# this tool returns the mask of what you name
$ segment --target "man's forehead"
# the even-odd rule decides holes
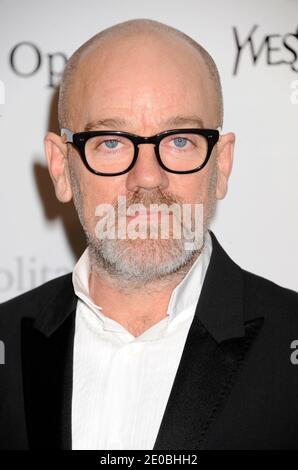
[[[161,126],[179,126],[187,123],[195,127],[204,127],[204,110],[210,109],[210,103],[207,107],[207,93],[205,84],[201,84],[199,80],[192,81],[188,76],[184,81],[183,77],[171,81],[171,77],[157,77],[144,76],[143,80],[134,80],[134,78],[123,79],[123,82],[117,82],[118,78],[111,77],[111,80],[102,81],[100,77],[91,81],[88,86],[82,86],[79,94],[75,93],[80,102],[79,110],[81,117],[80,124],[85,126],[86,130],[90,130],[105,126],[111,128],[125,128],[132,127],[133,121],[141,126],[153,124]]]
[[[199,115],[192,113],[194,114],[180,114],[169,116],[171,117],[157,119],[158,124],[163,127],[183,127],[187,126],[200,128],[204,128],[204,121]],[[113,117],[105,117],[88,122],[87,123],[84,128],[85,131],[98,130],[96,129],[107,128],[112,129],[129,128],[133,122],[129,119],[119,116],[115,116]]]
[[[192,127],[201,128],[208,127],[211,108],[207,101],[206,95],[203,91],[202,95],[195,93],[191,94],[187,97],[177,89],[173,95],[159,100],[153,93],[147,100],[138,100],[135,96],[132,100],[119,94],[116,100],[114,94],[110,95],[105,92],[103,101],[98,97],[96,92],[92,93],[87,99],[82,98],[73,115],[75,121],[78,127],[87,131],[92,130],[106,129],[125,130],[133,132],[142,129],[147,132],[151,128],[163,130],[182,127]]]

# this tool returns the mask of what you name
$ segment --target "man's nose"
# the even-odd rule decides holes
[[[139,144],[139,151],[137,160],[134,166],[127,175],[126,185],[128,190],[133,191],[138,188],[151,189],[157,188],[164,189],[168,187],[169,182],[167,173],[159,164],[155,154],[155,148],[153,144]]]

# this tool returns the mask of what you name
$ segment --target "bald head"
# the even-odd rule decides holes
[[[186,34],[174,28],[162,23],[148,19],[137,19],[120,23],[108,28],[98,33],[81,46],[70,58],[67,63],[60,86],[58,113],[59,123],[60,127],[73,127],[74,115],[80,110],[80,105],[77,101],[76,85],[84,79],[87,80],[89,72],[86,73],[86,65],[92,73],[92,62],[96,56],[100,58],[101,54],[108,49],[113,50],[113,47],[118,48],[126,42],[133,41],[133,46],[136,56],[142,54],[142,40],[146,39],[161,44],[166,43],[171,44],[174,53],[173,58],[180,52],[181,56],[186,52],[190,48],[194,51],[198,61],[198,65],[209,84],[211,106],[214,107],[215,122],[214,127],[222,126],[223,120],[223,102],[221,84],[218,70],[215,63],[209,53],[199,44]],[[185,75],[189,73],[186,67]],[[75,93],[76,99],[72,99]]]

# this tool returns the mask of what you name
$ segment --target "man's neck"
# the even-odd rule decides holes
[[[138,336],[155,324],[166,317],[168,305],[173,291],[186,275],[197,258],[198,254],[195,255],[178,271],[164,279],[153,282],[144,286],[136,285],[130,285],[121,286],[121,281],[110,277],[107,273],[102,270],[95,267],[91,260],[91,270],[89,280],[89,289],[90,295],[95,304],[99,305],[102,309],[102,313],[108,317],[118,322],[132,334]]]

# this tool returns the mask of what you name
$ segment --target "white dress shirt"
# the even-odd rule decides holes
[[[166,317],[136,337],[129,332],[119,323],[104,315],[100,306],[94,304],[89,295],[89,278],[90,268],[88,247],[77,263],[73,272],[73,283],[75,292],[78,297],[75,324],[73,368],[72,421],[72,448],[82,450],[96,450],[133,449],[152,450],[154,445],[182,354],[189,329],[191,325],[212,251],[212,239],[207,231],[204,247],[201,254],[183,279],[172,292],[167,311]]]

